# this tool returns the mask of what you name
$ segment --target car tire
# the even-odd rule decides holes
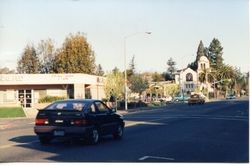
[[[39,140],[41,144],[46,145],[44,144],[49,144],[51,140],[51,138],[47,137],[39,137]]]
[[[118,140],[122,139],[124,131],[124,127],[120,124],[119,124],[116,129],[116,130],[113,134],[113,138]]]
[[[88,138],[88,143],[92,145],[96,145],[99,141],[99,136],[100,138],[99,133],[99,131],[95,128],[93,128],[90,133],[89,137]]]

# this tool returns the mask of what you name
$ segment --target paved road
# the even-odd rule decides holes
[[[124,115],[126,122],[126,130],[124,138],[120,141],[116,141],[109,137],[103,138],[98,146],[83,145],[79,142],[55,141],[52,144],[44,146],[39,143],[37,138],[33,132],[33,119],[5,120],[0,120],[0,161],[3,162],[235,162],[249,162],[249,100],[230,100],[228,101],[215,102],[202,105],[189,106],[186,104],[173,104],[157,110],[149,110],[141,112],[135,112]]]

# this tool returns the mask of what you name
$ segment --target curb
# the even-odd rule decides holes
[[[127,111],[125,110],[117,110],[117,114],[119,114],[123,115],[137,112],[142,112],[154,110],[160,109],[166,106],[160,106],[158,107],[144,107],[136,109],[128,109]]]

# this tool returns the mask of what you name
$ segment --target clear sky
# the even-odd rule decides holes
[[[18,59],[21,55],[26,45],[32,43],[36,46],[40,40],[53,39],[58,49],[61,46],[65,38],[71,33],[81,32],[85,34],[95,53],[96,63],[101,65],[105,71],[110,71],[116,66],[122,70],[124,69],[124,41],[126,36],[136,33],[137,34],[126,38],[126,48],[127,62],[131,61],[133,55],[135,58],[136,70],[140,72],[147,71],[155,71],[162,72],[166,71],[166,62],[171,57],[176,61],[178,69],[182,69],[195,60],[197,49],[201,39],[204,45],[208,47],[213,38],[218,38],[223,47],[223,53],[224,62],[233,66],[240,67],[243,72],[249,71],[249,0],[0,0],[0,67],[6,66],[11,68],[15,68]],[[152,31],[150,35],[145,34],[146,31]]]

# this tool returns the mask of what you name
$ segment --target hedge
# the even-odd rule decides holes
[[[40,103],[48,103],[53,102],[58,100],[62,100],[67,99],[65,97],[55,96],[46,96],[41,98],[37,101]]]

